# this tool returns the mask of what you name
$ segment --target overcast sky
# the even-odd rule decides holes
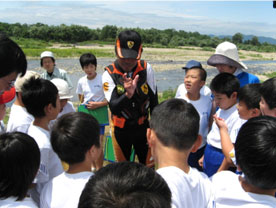
[[[0,22],[13,23],[17,22],[22,23],[33,24],[38,22],[50,25],[57,25],[64,24],[68,25],[75,24],[86,26],[90,28],[101,28],[105,25],[113,25],[125,27],[155,28],[162,29],[173,28],[177,30],[183,30],[192,32],[197,31],[203,34],[226,35],[232,35],[238,32],[248,35],[264,36],[276,38],[276,9],[273,9],[272,0],[260,1],[158,1],[50,1],[4,1],[0,0]]]

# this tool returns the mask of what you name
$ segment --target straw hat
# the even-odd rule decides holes
[[[225,41],[217,46],[216,50],[214,55],[213,55],[207,60],[207,64],[213,66],[217,66],[215,65],[222,64],[232,66],[238,68],[248,69],[247,68],[247,66],[242,62],[239,59],[238,51],[236,45],[232,43]]]

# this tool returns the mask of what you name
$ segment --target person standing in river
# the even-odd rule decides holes
[[[254,75],[244,71],[244,70],[248,69],[246,65],[242,62],[239,60],[239,56],[237,48],[237,46],[230,42],[226,41],[224,42],[219,44],[216,48],[215,54],[212,55],[207,61],[208,65],[216,67],[220,74],[224,72],[232,74],[238,78],[240,82],[240,87],[242,87],[247,84],[257,83],[261,83],[258,77]]]
[[[68,83],[69,89],[72,89],[73,87],[72,83],[66,71],[62,69],[60,69],[56,67],[54,54],[50,51],[45,51],[41,53],[41,60],[40,64],[45,70],[46,71],[41,74],[41,78],[49,80],[51,80],[55,78],[59,78],[64,80]]]
[[[116,41],[115,50],[117,58],[112,64],[106,67],[102,77],[102,81],[105,95],[110,107],[112,124],[112,139],[114,147],[116,160],[119,161],[129,160],[130,159],[132,144],[138,157],[140,163],[147,164],[151,162],[147,144],[146,131],[149,126],[148,121],[149,109],[151,113],[153,109],[158,103],[157,88],[153,71],[150,65],[145,60],[140,60],[142,52],[142,43],[140,34],[132,30],[127,30],[120,33]]]

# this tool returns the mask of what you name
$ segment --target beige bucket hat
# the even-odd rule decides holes
[[[222,64],[237,67],[235,68],[240,68],[247,69],[247,66],[242,62],[239,59],[238,51],[236,45],[230,42],[226,41],[224,42],[219,44],[216,48],[215,54],[210,57],[207,61],[207,64],[213,66],[215,66],[219,64]]]

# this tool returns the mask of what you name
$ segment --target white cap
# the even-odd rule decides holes
[[[68,84],[65,80],[57,78],[52,79],[51,81],[58,89],[58,93],[60,97],[60,99],[69,99],[73,97],[73,95],[70,95],[69,85]]]
[[[41,53],[41,59],[45,57],[49,57],[54,58],[54,56],[52,52],[50,51],[45,51]]]
[[[39,76],[40,78],[40,74],[34,71],[27,71],[23,77],[17,77],[17,78],[14,85],[16,90],[16,92],[20,92],[22,91],[22,87],[25,82],[26,81],[32,77],[38,78]]]

